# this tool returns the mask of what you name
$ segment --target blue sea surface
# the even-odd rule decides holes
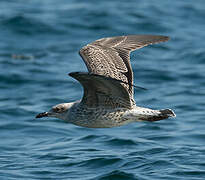
[[[38,0],[28,1],[0,0],[0,128],[0,180],[28,179],[103,180],[166,180],[178,180],[186,179],[205,180],[205,41],[205,5],[204,0],[183,0],[179,1],[141,0],[118,1],[112,0],[97,1],[91,0],[84,1],[80,0]],[[128,34],[147,34],[166,35],[171,37],[171,41],[145,47],[131,54],[131,60],[134,73],[134,84],[149,89],[145,91],[135,88],[135,99],[137,105],[157,109],[172,108],[178,117],[152,123],[138,122],[115,128],[99,129],[91,129],[76,126],[54,118],[35,119],[35,115],[41,112],[49,110],[53,105],[77,100],[81,98],[83,93],[81,85],[67,74],[71,71],[87,71],[86,67],[78,53],[81,47],[99,38]]]

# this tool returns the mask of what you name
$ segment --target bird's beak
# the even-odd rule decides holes
[[[37,118],[48,117],[49,113],[47,112],[42,112],[44,113],[40,113],[35,117]]]

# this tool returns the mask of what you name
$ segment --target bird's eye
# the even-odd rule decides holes
[[[55,107],[54,109],[53,107],[53,111],[57,113],[62,112],[64,111],[64,107]]]
[[[54,109],[53,107],[53,112],[59,112],[60,110],[60,108],[59,107],[55,107]]]

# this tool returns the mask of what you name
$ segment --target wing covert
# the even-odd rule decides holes
[[[128,83],[123,85],[127,90],[133,99],[133,73],[132,68],[130,62],[130,52],[148,45],[151,44],[167,41],[169,39],[167,36],[141,35],[129,35],[127,36],[122,36],[103,38],[95,41],[82,48],[79,53],[83,59],[90,73],[97,74],[116,79],[121,80]]]
[[[122,86],[121,81],[111,78],[99,75],[86,73],[82,72],[73,72],[69,74],[69,75],[74,78],[80,82],[84,89],[84,94],[81,102],[88,107],[93,108],[91,107],[113,108],[125,108],[130,109],[131,107],[131,102],[129,94],[126,89]]]

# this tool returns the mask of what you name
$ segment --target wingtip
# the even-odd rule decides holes
[[[158,39],[158,42],[165,42],[171,39],[170,38],[169,36],[161,35],[155,35],[157,36],[153,35],[157,38],[155,39]],[[151,34],[150,36],[152,36]],[[157,44],[157,41],[156,42]]]
[[[170,38],[169,36],[159,35],[155,37],[158,39],[158,43],[161,42],[165,42],[171,39]],[[157,42],[156,41],[156,43],[157,43]]]
[[[67,74],[72,77],[76,75],[77,74],[79,74],[79,72],[71,72]]]
[[[72,76],[74,72],[70,72],[69,74],[68,72],[68,76]]]
[[[169,36],[160,35],[155,37],[157,38],[155,42],[154,40],[151,44],[156,44],[161,42],[165,42],[171,39],[170,38]]]
[[[91,74],[88,72],[71,72],[67,74],[70,76],[72,76],[80,74],[80,75],[83,74]]]

